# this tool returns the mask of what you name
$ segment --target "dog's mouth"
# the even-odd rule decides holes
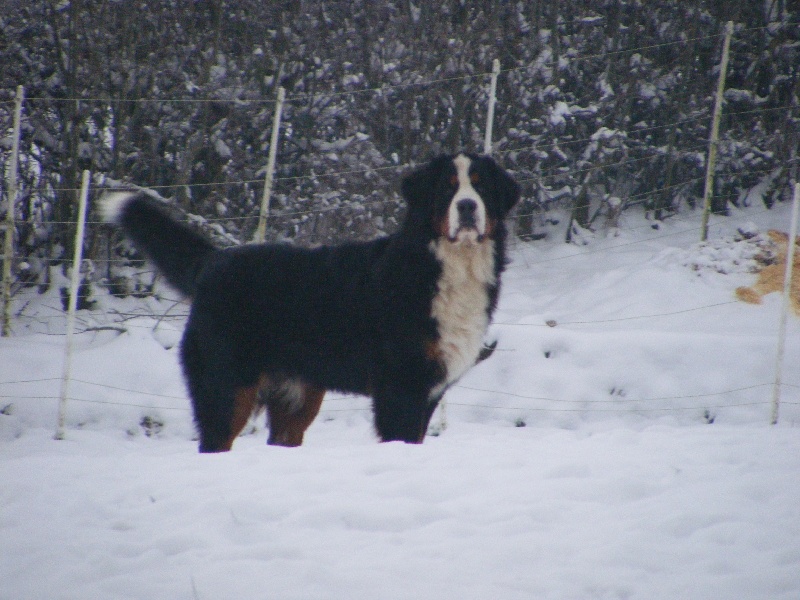
[[[486,235],[479,232],[477,227],[474,225],[462,225],[460,224],[453,235],[448,236],[449,241],[453,243],[480,243],[484,241]]]

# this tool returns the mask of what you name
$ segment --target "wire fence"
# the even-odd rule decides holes
[[[275,182],[291,182],[339,177],[346,175],[363,175],[369,173],[386,171],[403,172],[418,166],[417,162],[407,163],[358,169],[351,169],[293,176],[275,176]],[[592,141],[592,136],[537,144],[530,144],[513,148],[499,148],[492,153],[499,157],[523,151],[532,152],[573,145],[585,144]],[[724,113],[726,117],[731,117],[778,112],[800,115],[800,105],[786,105],[778,107],[770,107]],[[709,114],[703,113],[689,119],[684,119],[667,124],[638,128],[632,131],[637,135],[709,120]],[[207,187],[263,184],[263,178],[237,179],[210,182],[193,182],[190,186],[199,188]],[[605,168],[624,166],[663,157],[665,153],[654,153],[646,156],[622,160],[601,165]],[[679,148],[681,153],[706,151],[710,139],[700,139],[696,145]],[[165,185],[148,185],[147,189],[161,192],[186,188],[186,183]],[[233,217],[202,217],[209,221],[258,220],[258,215]],[[120,189],[119,184],[107,185],[93,185],[93,192],[98,193]],[[80,192],[80,187],[54,186],[48,189],[54,192]],[[281,213],[281,216],[293,216],[317,212],[325,208],[305,211]],[[570,172],[575,175],[584,174],[598,168],[597,165]],[[702,180],[693,178],[672,185],[676,187]],[[653,195],[662,193],[669,188],[660,188],[644,194]],[[542,174],[536,181],[542,179],[556,179],[556,175]],[[531,178],[520,178],[517,182],[524,183],[535,180]],[[75,222],[47,221],[53,224],[69,224]],[[103,222],[87,221],[87,224],[100,224]],[[340,206],[327,210],[343,210]]]
[[[451,389],[468,392],[475,392],[492,397],[502,396],[548,404],[544,406],[530,404],[513,406],[474,402],[448,401],[447,406],[521,412],[632,413],[661,413],[691,411],[698,413],[711,409],[723,409],[758,406],[770,406],[772,402],[768,396],[774,382],[764,382],[758,384],[706,393],[638,398],[612,398],[603,400],[558,398],[517,394],[502,390],[479,388],[457,384]],[[168,411],[191,412],[188,398],[119,387],[81,379],[72,379],[76,383],[123,392],[133,395],[183,401],[185,406],[169,406],[161,404],[113,401],[105,399],[69,396],[68,401],[73,402],[142,409],[149,411]],[[354,395],[329,394],[320,412],[359,412],[372,410],[368,403],[370,398]],[[31,395],[3,393],[0,387],[0,402],[7,401],[13,402],[35,400],[59,401],[59,395],[35,394]],[[758,390],[766,390],[754,395],[763,399],[743,402],[739,401],[722,402],[722,401],[697,403],[696,400],[723,398],[744,392],[754,392]],[[60,382],[61,377],[0,382],[0,386],[21,384]],[[682,400],[696,401],[688,406],[645,406],[650,404]],[[366,405],[332,408],[328,404],[360,399]],[[800,389],[800,385],[782,383],[782,387],[789,389]],[[784,401],[783,405],[800,407],[800,402]],[[575,406],[565,409],[565,404]]]
[[[521,400],[519,407],[481,402],[448,401],[448,406],[466,408],[523,412],[646,413],[677,412],[768,405],[763,390],[774,383],[763,382],[752,385],[707,393],[657,397],[595,400],[528,396],[506,391],[455,385],[462,395],[477,394]],[[145,308],[131,312],[117,310],[106,313],[99,319],[92,315],[78,317],[79,333],[123,332],[130,328],[154,329],[169,321],[181,325],[187,314],[188,302],[162,294],[158,298],[158,310]],[[517,262],[509,267],[509,271],[549,262],[564,261],[593,254],[610,252],[671,237],[701,232],[700,224],[674,229],[619,243],[610,243],[555,257],[530,256],[532,247],[515,240]],[[492,71],[439,78],[426,78],[416,74],[417,81],[311,94],[289,94],[285,102],[305,103],[349,95],[386,94],[394,90],[419,88],[426,93],[438,86],[456,81],[474,81],[492,77]],[[497,328],[575,327],[667,318],[734,304],[733,300],[668,311],[604,319],[534,323],[494,322]],[[366,168],[352,168],[311,174],[274,177],[275,182],[286,183],[379,173],[400,173],[417,165],[413,162]],[[625,156],[611,162],[587,165],[570,171],[571,178],[577,180],[599,170],[617,169],[664,158],[672,149],[649,149],[643,156]],[[600,53],[561,57],[571,63],[588,61],[700,41],[722,40],[722,34],[716,33],[694,38]],[[35,303],[36,314],[25,304],[14,316],[15,322],[60,326],[64,321],[64,307]],[[36,386],[61,381],[62,377],[0,381],[0,402],[60,400],[58,396],[34,393],[12,394],[2,392],[10,386]],[[591,143],[593,136],[497,148],[493,153],[501,157],[523,152],[532,153]],[[189,411],[189,406],[171,406],[140,402],[118,402],[87,394],[83,397],[71,395],[61,399],[73,402],[152,410]],[[711,115],[705,109],[690,117],[658,125],[631,128],[625,135],[639,137],[659,131],[706,123]],[[624,196],[625,204],[632,205],[677,189],[699,184],[704,177],[692,177],[662,185],[656,189]],[[133,102],[215,103],[230,102],[236,105],[275,105],[274,99],[177,98],[173,99],[137,98]],[[114,386],[91,380],[72,378],[74,383],[93,389],[102,389],[149,398],[184,401],[184,397]],[[776,107],[763,107],[725,113],[731,118],[782,112],[794,118],[800,117],[800,106],[794,103]],[[340,211],[347,208],[337,205],[300,210],[285,209],[274,213],[272,218],[294,218]],[[331,402],[356,401],[361,397],[338,394],[328,399],[322,412],[368,411],[370,406],[328,407]],[[31,102],[116,102],[116,98],[49,98],[32,96],[25,100]],[[714,140],[698,138],[695,144],[678,148],[679,154],[703,156]],[[562,174],[544,172],[536,177],[521,177],[518,182],[545,186],[561,180]],[[265,180],[257,178],[191,184],[198,187],[260,185]],[[259,214],[224,217],[203,217],[202,221],[209,224],[257,221]],[[504,75],[524,75],[533,65],[499,70]],[[149,186],[153,191],[165,192],[185,188],[185,184]],[[516,212],[512,219],[518,221],[541,213],[529,209]],[[748,170],[750,176],[766,176],[775,171],[774,167]],[[13,344],[50,344],[42,340],[15,337]],[[119,187],[98,181],[93,187],[94,194]],[[796,156],[781,164],[783,169],[794,169],[800,159]],[[50,187],[51,192],[78,192],[77,187]],[[136,277],[156,277],[154,270],[138,269]],[[677,406],[674,401],[695,401],[701,399],[715,402]],[[92,294],[72,291],[71,295],[85,301],[92,300]],[[130,264],[128,258],[108,258],[107,264]],[[759,31],[769,27],[739,28],[737,35]],[[73,220],[51,220],[48,225],[77,225]],[[629,231],[652,227],[653,222],[624,228]],[[364,200],[363,206],[380,205],[386,200]],[[68,262],[64,260],[41,259],[52,266]],[[800,389],[797,384],[781,383],[780,388]],[[711,197],[728,201],[730,193]],[[97,221],[88,220],[88,225],[102,225]],[[499,352],[516,350],[512,348],[498,348]],[[51,335],[66,335],[54,330]],[[799,406],[800,402],[782,402]],[[663,402],[669,406],[651,406]],[[752,400],[741,400],[743,394]],[[750,213],[770,210],[764,208]]]
[[[557,263],[599,254],[614,253],[622,249],[628,249],[669,238],[700,234],[700,224],[681,227],[676,227],[670,231],[663,231],[659,228],[656,234],[624,242],[580,248],[575,252],[558,256],[542,256],[535,246],[524,242],[513,242],[514,255],[511,264],[506,268],[509,272],[549,263]],[[179,298],[170,295],[161,290],[156,297],[159,302],[171,303],[170,307],[164,308],[159,312],[148,312],[143,308],[136,312],[127,312],[116,309],[108,314],[109,322],[116,324],[135,318],[148,317],[163,320],[184,319],[188,314],[188,310],[175,311],[176,307],[187,309],[190,303],[187,299]],[[50,308],[52,314],[25,314],[24,308],[13,317],[17,320],[44,321],[63,321],[63,307],[37,303],[37,309]],[[729,303],[715,303],[709,305],[662,313],[651,313],[617,319],[615,321],[635,320],[660,317],[717,307]],[[138,269],[135,274],[143,278],[158,278],[158,272],[153,269]],[[772,209],[760,208],[748,210],[748,218],[754,218],[769,213]],[[625,227],[625,232],[635,232],[641,229],[652,229],[652,223],[636,226]],[[95,292],[82,293],[78,291],[77,299],[87,301],[95,297]],[[609,321],[569,321],[560,324],[583,324],[600,323]],[[84,319],[86,329],[100,327],[100,323]],[[119,258],[106,261],[111,263],[126,264],[128,259]],[[126,323],[125,327],[138,327],[153,328],[149,326]],[[53,265],[61,264],[62,261],[53,261]],[[543,323],[535,326],[543,327],[548,326]],[[497,322],[496,325],[513,325]],[[518,326],[525,324],[512,324]]]
[[[533,402],[537,404],[489,404],[485,400],[477,402],[449,401],[448,406],[464,409],[478,409],[508,411],[519,413],[634,413],[641,414],[716,410],[745,407],[766,406],[770,404],[763,391],[773,384],[767,382],[704,393],[633,398],[609,397],[603,400],[579,399],[524,395],[499,389],[490,389],[458,384],[453,388],[462,392],[477,393],[491,397],[504,397]],[[676,310],[604,319],[582,320],[562,320],[557,322],[528,323],[495,321],[493,325],[500,328],[545,328],[596,325],[642,320],[651,320],[721,307],[737,303],[732,300]],[[11,394],[3,392],[11,386],[51,383],[62,380],[55,377],[35,378],[0,381],[0,402],[39,401],[57,401],[59,396],[43,394]],[[170,406],[156,403],[122,402],[84,395],[67,397],[70,402],[141,409],[147,411],[189,411],[188,401],[184,406]],[[322,413],[371,411],[366,399],[358,396],[335,394],[327,400]],[[186,401],[184,397],[107,384],[87,379],[74,378],[73,382],[81,385],[150,398]],[[164,314],[141,312],[116,312],[114,316],[128,318],[119,332],[131,327],[154,329],[152,321],[164,319]],[[56,309],[52,315],[33,317],[41,320],[54,319],[63,322],[64,318]],[[361,405],[344,407],[336,406],[339,402],[361,400]],[[699,404],[695,402],[688,406],[675,405],[675,401],[695,401],[700,399],[710,400]],[[52,343],[15,338],[13,343],[38,343],[48,345]],[[745,393],[753,399],[747,402],[731,397]],[[800,389],[798,385],[783,382],[782,387],[789,389]],[[499,352],[514,352],[515,348],[497,348]],[[186,314],[172,316],[181,324]],[[95,329],[85,320],[85,332]],[[599,251],[609,251],[620,247],[616,245]],[[782,404],[793,406],[800,403],[789,401]],[[669,403],[669,406],[651,406],[657,403]],[[567,256],[546,260],[563,260]],[[643,243],[651,240],[640,240],[632,243]],[[163,301],[179,301],[163,297]],[[138,324],[141,319],[147,323]]]

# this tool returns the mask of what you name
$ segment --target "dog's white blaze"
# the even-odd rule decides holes
[[[462,200],[472,200],[476,203],[477,207],[475,215],[475,222],[478,234],[482,236],[486,234],[486,208],[481,197],[472,185],[469,174],[469,168],[472,162],[470,158],[460,153],[453,161],[456,168],[458,183],[458,187],[455,193],[448,209],[448,219],[449,229],[448,234],[451,239],[456,239],[459,227],[459,216],[457,203]]]
[[[477,359],[489,321],[487,310],[489,302],[488,287],[497,283],[494,271],[494,241],[488,240],[482,243],[454,244],[444,240],[431,243],[431,249],[442,265],[442,274],[438,282],[438,290],[433,300],[432,313],[438,324],[439,342],[438,348],[446,370],[446,379],[431,391],[431,399],[439,396],[446,387],[456,381],[473,365]]]

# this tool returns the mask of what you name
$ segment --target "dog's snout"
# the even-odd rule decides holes
[[[486,232],[487,217],[486,212],[486,207],[483,200],[476,190],[470,188],[467,182],[463,189],[457,190],[450,201],[447,210],[447,217],[448,237],[453,241],[465,239],[481,241]]]
[[[456,206],[459,216],[460,220],[474,220],[477,209],[477,204],[474,200],[468,199],[464,199],[457,202]]]

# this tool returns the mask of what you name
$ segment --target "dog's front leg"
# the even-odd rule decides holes
[[[430,402],[427,392],[388,387],[375,394],[373,399],[374,423],[378,435],[383,442],[394,441],[401,441],[418,444],[423,442],[430,419],[436,407],[438,400]]]

